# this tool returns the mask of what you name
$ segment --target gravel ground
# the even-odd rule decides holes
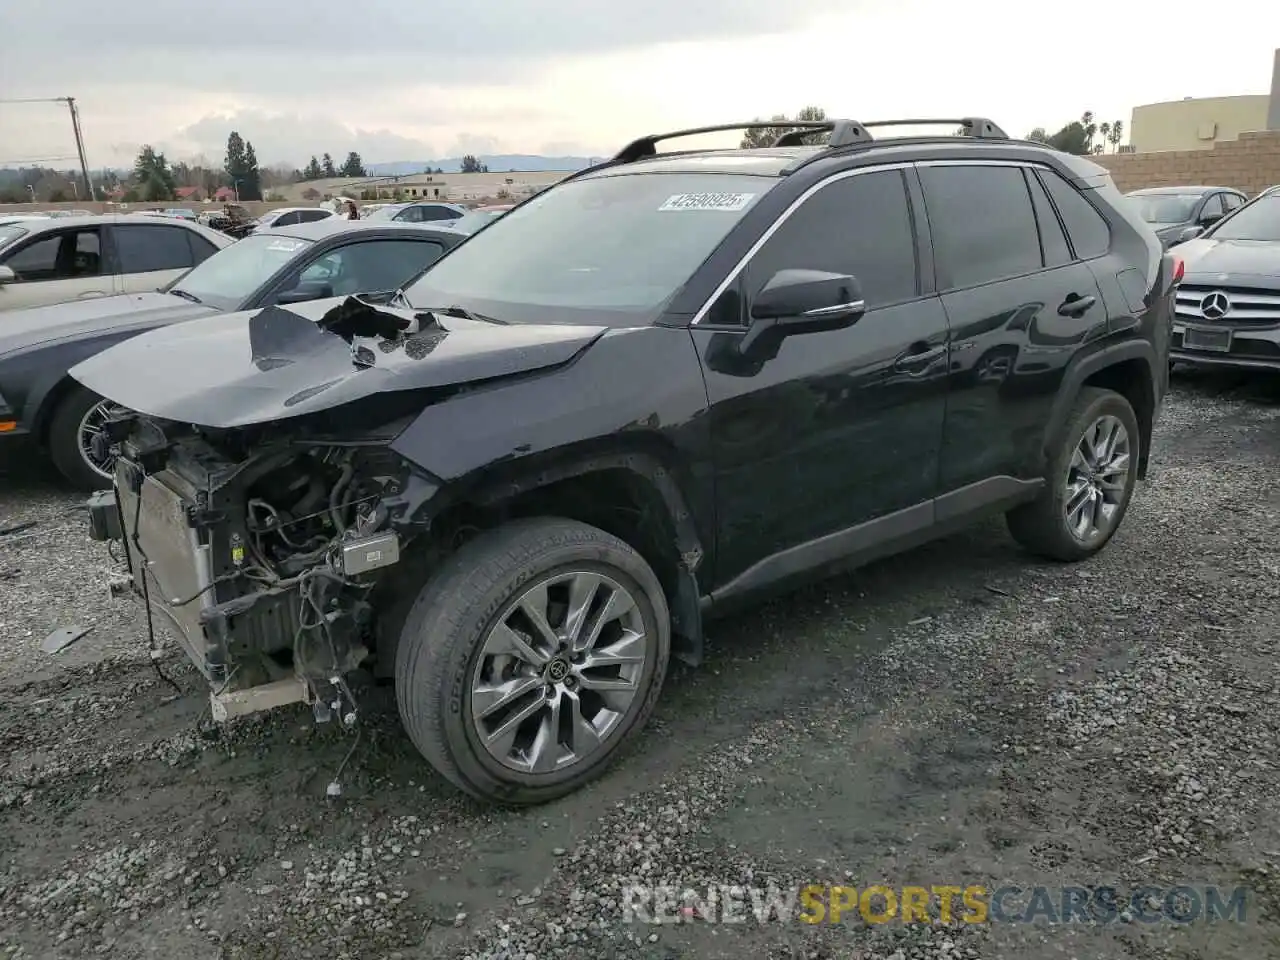
[[[387,689],[364,684],[360,735],[315,725],[300,707],[210,730],[196,675],[168,642],[160,665],[182,695],[153,671],[137,606],[108,596],[116,564],[85,536],[83,512],[27,451],[0,450],[0,594],[0,958],[512,958],[1171,958],[1280,956],[1280,822],[1276,639],[1280,617],[1280,385],[1269,381],[1190,374],[1177,380],[1162,417],[1152,471],[1114,544],[1088,564],[1056,567],[1027,559],[995,522],[713,625],[707,665],[673,673],[655,719],[635,751],[598,785],[537,811],[494,813],[459,798],[420,762],[399,728]],[[635,882],[705,892],[709,886],[901,885],[1248,887],[1245,923],[1141,923],[1127,913],[1112,923],[1028,924],[776,923],[624,923],[623,889]],[[38,651],[46,632],[68,624],[94,628],[84,639],[52,658]],[[324,793],[350,751],[339,800]]]

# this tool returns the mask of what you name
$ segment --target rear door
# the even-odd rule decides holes
[[[1073,256],[1059,218],[1035,170],[1012,163],[926,162],[919,167],[937,259],[938,284],[951,329],[949,385],[940,473],[939,522],[980,502],[1019,494],[1014,480],[1040,476],[1043,430],[1066,365],[1082,343],[1106,335],[1109,317],[1090,266]],[[967,495],[946,497],[968,487]]]
[[[62,302],[108,296],[118,290],[104,254],[101,227],[92,226],[45,231],[10,245],[0,255],[0,264],[9,267],[15,274],[15,281],[0,285],[0,311],[41,306]]]
[[[122,292],[135,293],[153,291],[182,275],[198,262],[190,240],[191,231],[179,226],[164,224],[131,223],[114,225],[111,229],[116,267],[120,275],[119,281]]]

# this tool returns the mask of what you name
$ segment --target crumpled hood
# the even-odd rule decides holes
[[[231,428],[300,416],[337,407],[373,394],[457,385],[524,373],[565,363],[603,334],[605,327],[557,325],[504,325],[440,315],[434,323],[430,315],[410,310],[373,307],[352,297],[214,316],[134,337],[71,368],[70,375],[88,388],[129,409],[152,416],[215,428]],[[388,326],[419,331],[387,335]]]
[[[1248,240],[1219,240],[1209,238],[1192,240],[1178,246],[1175,251],[1185,261],[1185,283],[1204,282],[1228,282],[1234,280],[1267,280],[1263,285],[1280,287],[1280,243]]]
[[[29,309],[0,312],[0,357],[15,350],[64,339],[76,339],[102,332],[134,328],[147,329],[152,327],[206,316],[217,312],[216,308],[191,302],[170,294],[150,292],[74,301]]]

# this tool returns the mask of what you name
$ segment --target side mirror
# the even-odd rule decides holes
[[[4,265],[0,265],[0,285],[16,282],[17,277],[14,271],[9,267]]]
[[[304,282],[291,289],[282,292],[275,297],[276,304],[290,304],[306,302],[314,300],[329,298],[334,296],[332,285],[326,282]]]
[[[765,352],[768,358],[775,356],[782,340],[788,336],[839,329],[854,324],[865,313],[865,303],[859,282],[854,276],[804,269],[785,269],[776,273],[760,290],[752,300],[750,311],[751,324],[738,347],[742,354]]]
[[[1202,226],[1192,226],[1184,229],[1177,237],[1176,243],[1183,243],[1197,238],[1203,233],[1205,228]]]

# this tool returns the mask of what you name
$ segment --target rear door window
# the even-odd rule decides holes
[[[323,219],[327,219],[330,215],[325,211],[317,209],[313,210],[298,211],[296,215],[298,219],[297,222],[303,223],[317,221]]]
[[[126,275],[191,268],[195,262],[190,242],[187,238],[188,231],[180,227],[136,224],[113,227],[113,236],[121,273]]]
[[[439,221],[459,218],[457,212],[449,208],[438,206],[426,206],[418,208],[420,212],[420,219],[423,221]]]
[[[1032,171],[1026,171],[1027,180],[1031,195],[1041,242],[1044,266],[1053,267],[1064,265],[1071,262],[1072,256],[1062,227],[1046,192],[1040,181]]]
[[[1073,186],[1055,172],[1041,169],[1038,174],[1045,186],[1062,220],[1076,257],[1082,260],[1092,259],[1106,254],[1110,247],[1110,228],[1095,207]]]
[[[1022,169],[1016,166],[968,165],[921,166],[919,171],[924,188],[929,221],[939,260],[940,285],[944,290],[969,287],[1028,274],[1042,268],[1042,257],[1035,213]]]

